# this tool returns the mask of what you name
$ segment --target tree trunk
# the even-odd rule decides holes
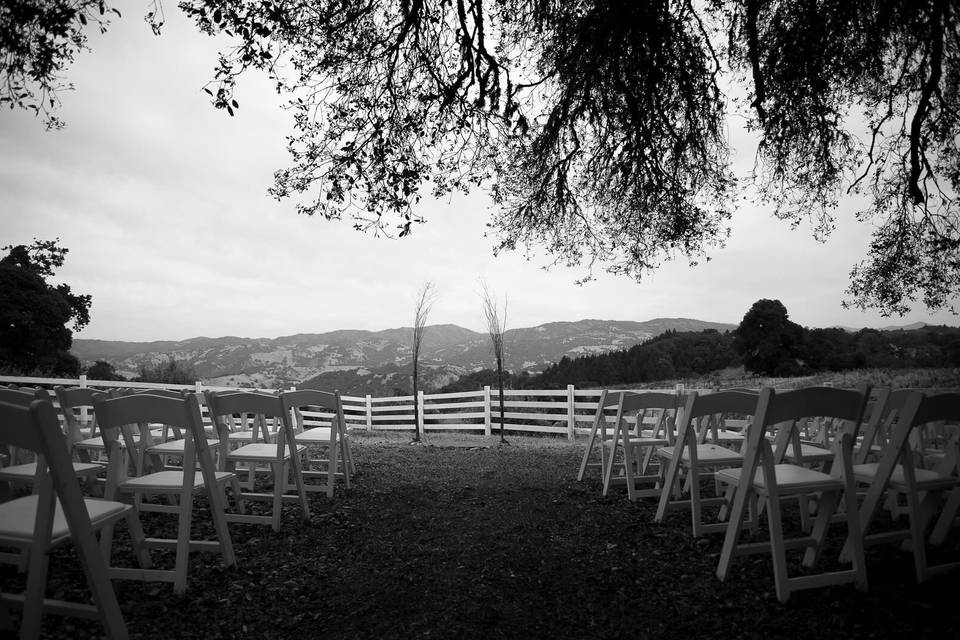
[[[500,423],[499,430],[500,442],[502,443],[506,442],[503,434],[504,426],[505,413],[503,373],[502,361],[498,360],[497,368],[498,372],[499,406],[500,408]]]

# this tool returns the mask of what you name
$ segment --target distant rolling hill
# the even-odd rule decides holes
[[[300,334],[272,339],[253,339],[229,336],[216,338],[200,337],[182,341],[128,342],[74,339],[72,351],[85,365],[101,359],[110,362],[122,375],[135,376],[140,368],[173,359],[190,363],[206,384],[232,386],[286,387],[319,377],[325,388],[337,388],[346,393],[368,393],[386,396],[410,388],[411,328],[400,328],[380,331],[342,330],[319,334]],[[680,318],[661,318],[643,322],[598,320],[548,323],[537,327],[510,329],[504,335],[507,367],[513,370],[539,371],[562,358],[628,348],[666,331],[733,330],[737,325]],[[464,374],[492,366],[489,335],[449,324],[427,326],[421,350],[425,390],[438,388]]]

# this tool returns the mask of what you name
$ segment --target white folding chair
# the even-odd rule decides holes
[[[174,569],[124,574],[118,571],[118,577],[172,582],[175,594],[186,592],[189,555],[191,551],[219,552],[226,566],[234,566],[236,561],[224,511],[225,488],[229,483],[237,494],[240,486],[235,474],[216,471],[203,429],[198,401],[195,394],[172,398],[145,394],[133,394],[110,398],[97,393],[92,400],[109,459],[106,497],[129,497],[140,510],[177,515],[177,538],[151,537],[147,541],[150,546],[175,550]],[[149,429],[151,424],[175,426],[185,431],[185,445],[182,469],[168,469],[140,474],[134,465],[132,476],[125,456],[121,455],[119,438],[126,440],[128,449],[136,449],[132,441],[134,432]],[[195,494],[206,492],[209,503],[209,513],[216,536],[215,540],[191,540]],[[157,504],[144,502],[144,496],[166,495],[174,504]]]
[[[305,446],[302,474],[305,480],[304,487],[307,491],[326,491],[328,497],[333,498],[336,478],[341,478],[348,490],[351,486],[351,476],[355,471],[354,461],[346,428],[340,394],[310,389],[282,392],[281,398],[285,412],[292,417],[296,444]],[[329,419],[330,426],[316,426],[308,428],[304,420],[304,412],[322,415],[324,419]],[[311,478],[326,479],[325,485],[316,485],[305,481]],[[312,456],[312,451],[326,449],[326,458]]]
[[[815,387],[780,393],[771,388],[762,389],[753,422],[747,434],[743,467],[722,469],[715,474],[716,479],[735,488],[733,503],[717,570],[718,577],[724,581],[729,575],[735,558],[744,554],[771,553],[777,597],[785,603],[793,591],[851,582],[863,590],[867,585],[860,521],[855,509],[846,509],[844,518],[851,547],[852,569],[790,577],[787,570],[787,550],[804,549],[803,566],[811,570],[819,560],[829,526],[834,519],[844,497],[852,504],[856,495],[852,469],[853,438],[864,413],[869,394],[866,388],[857,391],[822,387]],[[830,474],[776,459],[767,431],[778,424],[780,429],[794,430],[811,417],[837,418],[845,423],[834,445],[836,460]],[[781,498],[806,495],[818,495],[816,518],[810,534],[793,538],[785,538],[781,513]],[[741,541],[741,532],[748,515],[748,506],[756,496],[766,501],[769,541],[749,543]],[[793,436],[789,433],[783,437],[790,441]]]
[[[273,477],[273,492],[267,493],[248,490],[241,494],[244,499],[272,501],[272,516],[241,513],[231,513],[228,517],[231,522],[242,522],[270,524],[275,532],[280,530],[283,500],[297,500],[300,504],[303,520],[309,520],[309,510],[301,467],[301,455],[307,448],[297,444],[291,419],[279,396],[256,392],[215,392],[207,391],[206,402],[210,416],[218,430],[222,460],[228,470],[236,469],[238,463],[246,464],[249,473],[248,484],[252,488],[258,470],[266,467]],[[249,443],[232,450],[227,450],[229,446],[229,431],[225,421],[235,414],[253,416],[259,421],[274,419],[280,422],[274,444],[267,441]],[[297,496],[286,495],[291,473]]]
[[[742,453],[730,447],[722,445],[717,435],[726,416],[735,415],[740,420],[754,415],[759,397],[757,394],[734,391],[723,391],[702,395],[694,391],[689,394],[678,424],[675,446],[661,446],[656,453],[662,459],[661,468],[664,472],[662,477],[660,499],[655,517],[655,522],[662,523],[671,507],[688,506],[691,512],[693,536],[726,530],[727,522],[704,522],[703,506],[724,504],[724,497],[704,498],[701,494],[701,479],[712,479],[717,469],[742,466],[744,458]],[[682,493],[686,493],[690,496],[683,500]],[[718,438],[712,442],[703,441],[712,438]]]
[[[617,481],[613,474],[616,463],[618,450],[622,447],[622,466],[629,499],[634,500],[639,497],[658,497],[660,493],[659,487],[639,488],[637,483],[651,483],[656,485],[660,479],[659,474],[649,473],[649,466],[656,448],[672,444],[674,436],[676,410],[684,400],[682,395],[658,392],[638,392],[622,391],[619,396],[613,435],[611,439],[602,443],[610,448],[603,477],[603,495],[607,495],[610,486]],[[657,418],[649,431],[644,429],[644,414],[653,411]]]

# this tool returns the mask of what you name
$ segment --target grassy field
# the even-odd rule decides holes
[[[770,559],[762,555],[738,561],[730,579],[722,584],[714,575],[722,536],[693,539],[685,515],[677,513],[664,525],[652,524],[655,505],[649,500],[630,503],[622,493],[602,498],[598,480],[575,481],[584,440],[510,437],[507,447],[478,436],[427,435],[426,445],[410,446],[408,434],[354,435],[358,474],[353,490],[340,490],[333,502],[315,493],[311,498],[312,518],[305,524],[289,506],[281,533],[256,525],[230,525],[239,565],[225,570],[214,557],[195,555],[191,562],[188,594],[174,597],[169,584],[115,582],[132,638],[616,638],[817,638],[960,638],[960,617],[956,612],[957,574],[915,585],[911,556],[892,547],[873,547],[868,556],[870,590],[863,594],[848,586],[798,593],[784,606],[775,599]],[[83,582],[69,547],[53,554],[49,594],[82,596]],[[43,633],[50,638],[91,638],[103,633],[96,622],[48,617]],[[21,581],[7,566],[0,571],[0,580],[10,587]],[[157,516],[144,516],[149,536],[159,523]],[[834,551],[844,532],[840,526],[831,539]],[[944,552],[960,558],[955,544]],[[199,524],[194,534],[209,533]]]

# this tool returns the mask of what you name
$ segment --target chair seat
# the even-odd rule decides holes
[[[0,504],[0,542],[18,545],[28,544],[34,540],[34,526],[39,500],[39,495],[30,495]],[[86,498],[84,502],[94,529],[114,517],[118,517],[133,507],[124,503],[92,498]],[[58,500],[55,511],[52,530],[52,545],[61,541],[70,537],[70,531],[62,508]]]
[[[331,438],[331,428],[327,427],[314,427],[316,428],[307,429],[295,436],[296,441],[313,444],[322,444],[329,443]]]
[[[843,483],[838,479],[827,474],[804,467],[791,464],[777,464],[774,468],[778,490],[782,493],[801,493],[811,491],[836,490],[843,488]],[[740,487],[741,481],[742,468],[729,468],[718,471],[714,477],[721,482]],[[765,480],[762,469],[758,468],[754,477],[753,485],[758,491],[766,492]]]
[[[957,485],[960,480],[954,476],[941,474],[927,469],[915,468],[916,488],[921,491],[935,489],[949,488]],[[876,475],[879,467],[879,463],[868,463],[853,466],[853,473],[856,480],[863,483],[870,483]],[[896,465],[887,484],[897,490],[907,491],[902,465]]]
[[[705,465],[734,464],[742,464],[743,460],[742,454],[725,447],[713,444],[706,443],[697,445],[697,457],[699,462]],[[667,460],[673,459],[675,448],[672,446],[660,447],[656,452],[659,456]],[[681,460],[689,466],[690,461],[690,457],[688,449],[684,448]]]
[[[710,465],[719,464],[742,464],[743,460],[742,454],[722,446],[706,443],[708,444],[698,444],[696,449],[698,461],[704,464]],[[682,460],[689,463],[690,459],[689,451],[685,449],[683,453]]]
[[[631,445],[640,446],[656,446],[668,444],[668,440],[664,438],[658,438],[643,436],[631,436],[627,439]],[[604,441],[604,446],[609,447],[613,447],[613,439]]]
[[[0,480],[15,481],[32,481],[36,474],[37,467],[35,462],[27,463],[0,468]],[[93,463],[73,462],[74,473],[80,476],[93,476],[105,470],[105,466],[97,463]]]
[[[252,442],[254,437],[254,433],[251,429],[246,431],[238,431],[229,433],[229,442]]]
[[[169,441],[152,446],[147,449],[147,454],[175,454],[184,452],[185,440],[181,439]],[[207,439],[208,446],[213,447],[219,445],[219,440],[213,439]]]
[[[129,479],[119,484],[119,489],[124,491],[163,492],[170,492],[180,489],[183,485],[183,471],[177,470],[164,470]],[[194,476],[193,489],[199,489],[204,486],[203,474],[198,469]],[[221,482],[235,475],[231,472],[215,472],[216,482]]]
[[[717,434],[716,439],[723,442],[740,442],[744,440],[745,436],[741,433],[736,431],[724,430],[720,430]]]
[[[268,443],[251,443],[243,446],[228,453],[228,459],[233,460],[265,461],[278,460],[277,451],[277,445]],[[282,460],[288,460],[290,457],[288,448],[284,447],[282,455]],[[297,445],[298,452],[306,451],[306,447],[302,445]]]
[[[832,461],[836,455],[828,449],[809,443],[801,443],[801,456],[804,462],[812,463],[813,462],[823,462]],[[787,460],[795,460],[793,447],[788,447],[786,454]]]

